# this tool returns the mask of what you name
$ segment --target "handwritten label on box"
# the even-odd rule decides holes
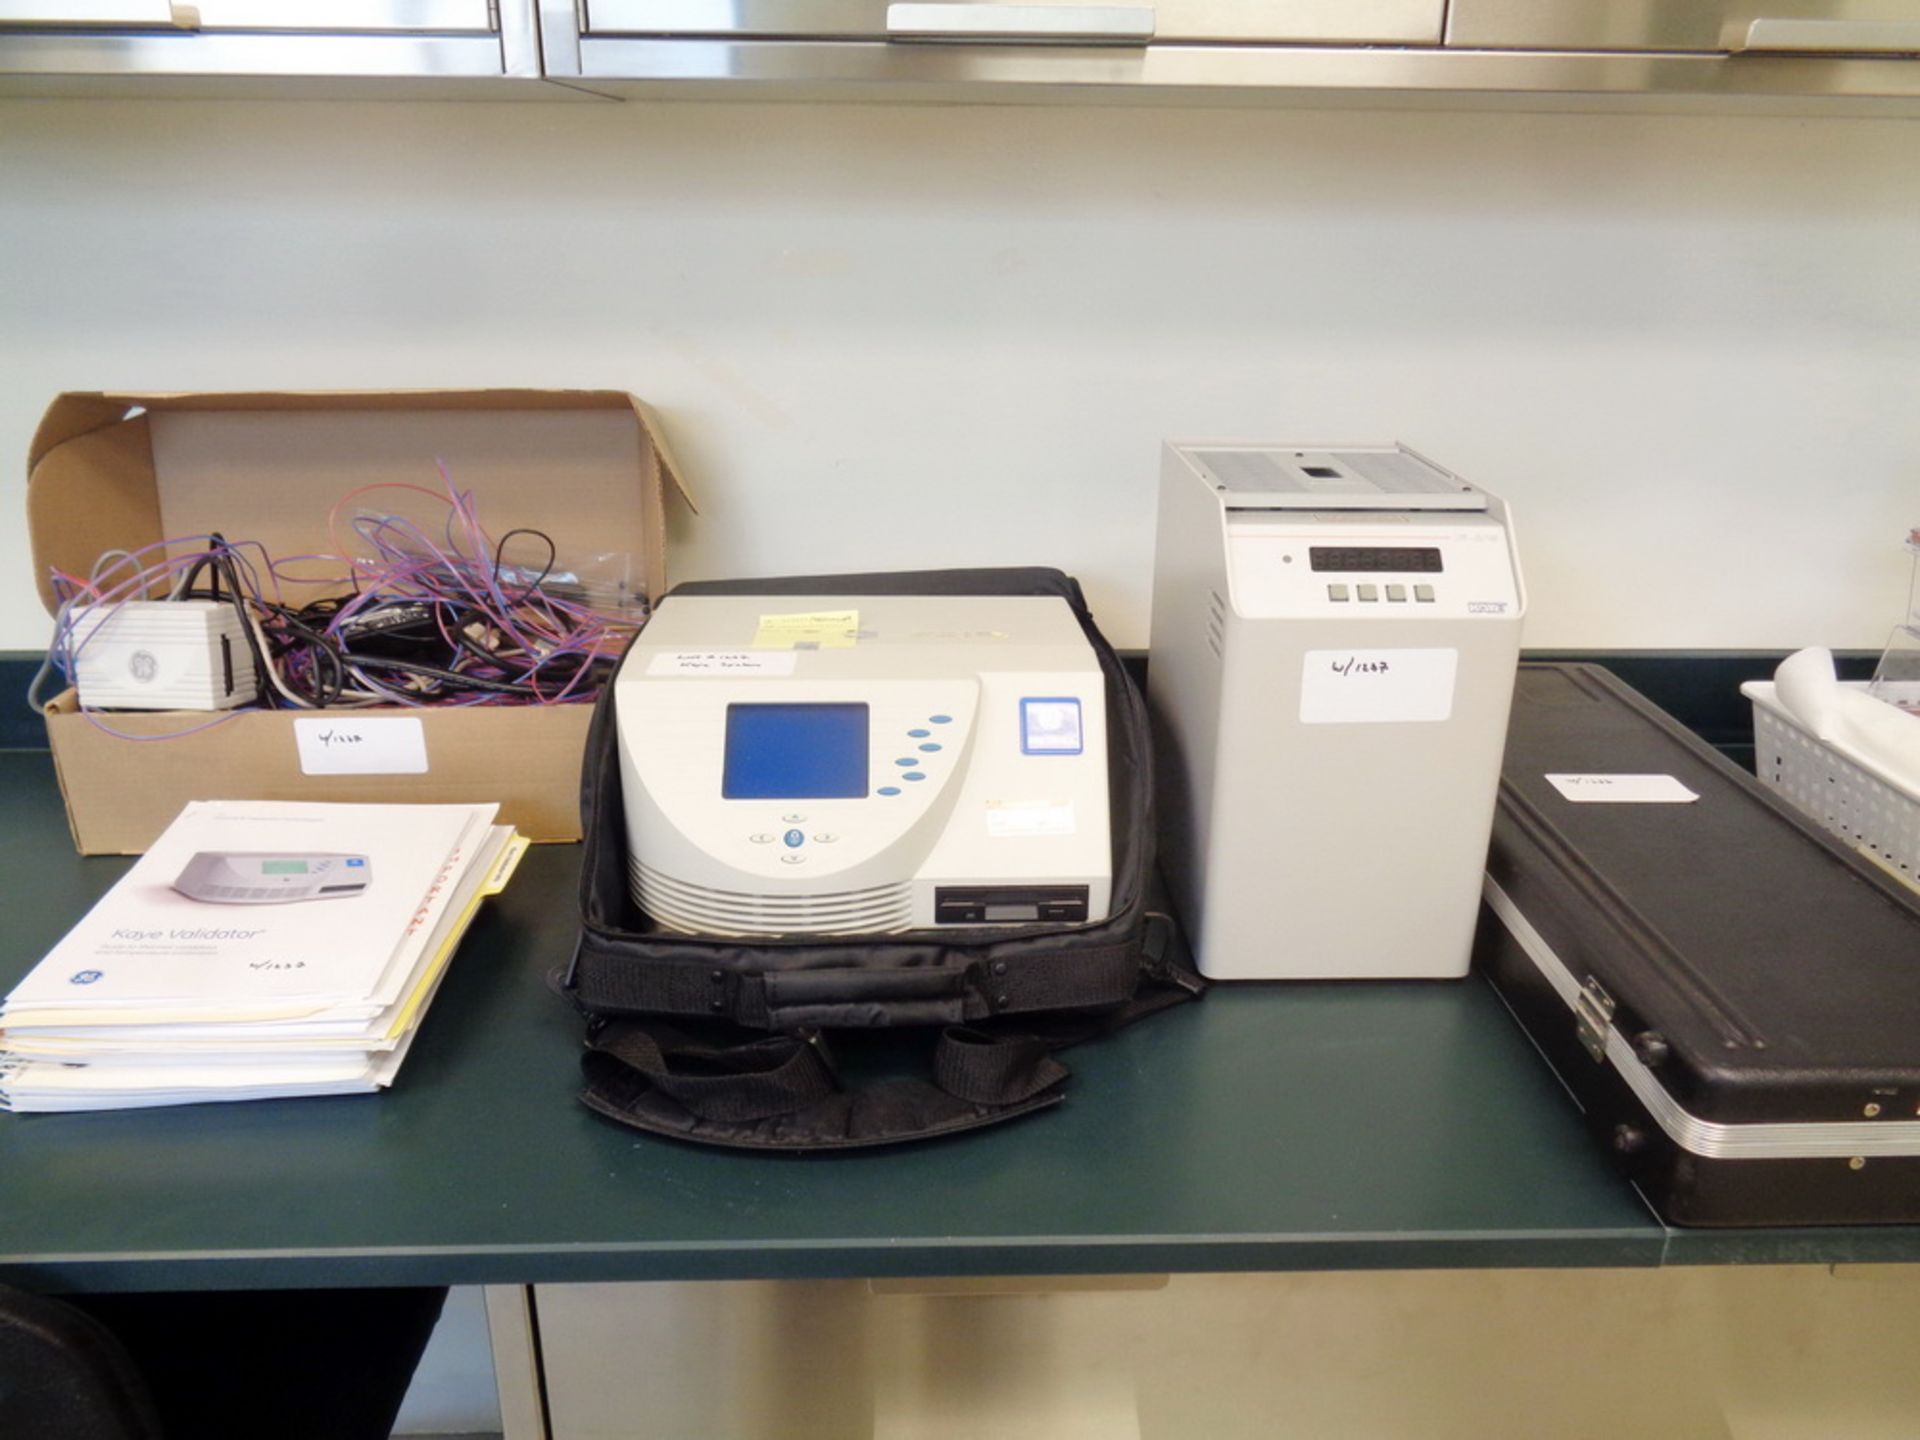
[[[357,717],[347,714],[295,718],[293,723],[302,772],[309,775],[425,774],[429,769],[423,726],[419,717]]]
[[[1307,651],[1303,662],[1299,718],[1303,724],[1438,722],[1450,719],[1458,658],[1457,649],[1419,648]]]
[[[1700,797],[1669,774],[1546,774],[1546,778],[1562,796],[1575,803],[1631,803],[1676,804],[1696,802]]]

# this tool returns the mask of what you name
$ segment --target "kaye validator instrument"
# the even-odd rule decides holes
[[[363,854],[300,852],[237,852],[207,851],[195,853],[171,888],[193,900],[211,903],[242,904],[277,903],[358,895],[369,887],[371,876],[369,858]]]
[[[634,901],[660,924],[689,933],[751,935],[891,932],[937,926],[1090,922],[1107,917],[1111,868],[1104,677],[1097,657],[1067,603],[1058,597],[677,595],[666,597],[627,655],[615,684],[618,742]]]
[[[1163,458],[1148,683],[1157,736],[1165,862],[1203,974],[1217,978],[1455,977],[1468,968],[1526,602],[1509,520],[1500,501],[1401,446],[1168,445]]]

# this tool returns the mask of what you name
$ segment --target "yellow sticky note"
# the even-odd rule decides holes
[[[757,649],[806,649],[851,647],[855,644],[859,627],[858,610],[761,615],[751,646]]]

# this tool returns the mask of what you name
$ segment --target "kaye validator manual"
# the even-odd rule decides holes
[[[503,889],[527,844],[509,828],[492,824],[495,807],[205,802],[189,806],[153,847],[0,1005],[0,1108],[27,1110],[110,1109],[377,1090],[392,1082],[467,926],[485,898]]]
[[[57,1010],[102,1012],[154,1008],[182,1017],[198,1009],[225,1020],[248,1012],[268,1018],[371,997],[432,895],[449,858],[491,824],[496,806],[341,804],[213,801],[190,804],[127,874],[7,997],[0,1024],[17,1024],[24,1013]],[[258,888],[293,875],[289,867],[336,861],[339,877],[370,872],[372,880],[352,892],[289,900],[277,893],[254,900],[196,898],[178,883],[209,868],[204,856],[219,856],[222,875],[243,863],[275,867]]]

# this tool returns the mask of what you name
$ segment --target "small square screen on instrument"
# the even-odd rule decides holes
[[[866,797],[869,783],[869,707],[863,703],[739,703],[727,705],[722,794],[725,799],[813,799]]]

